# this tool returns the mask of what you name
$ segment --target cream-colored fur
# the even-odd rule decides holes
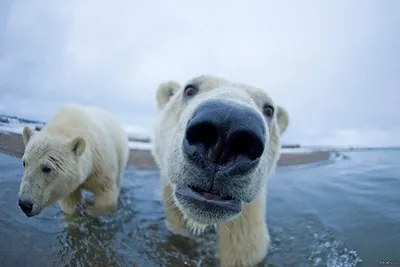
[[[246,196],[251,196],[252,201],[242,204],[242,211],[240,215],[221,221],[217,221],[210,225],[217,225],[219,240],[219,253],[221,267],[240,266],[252,267],[263,261],[267,254],[269,242],[269,235],[266,223],[266,197],[267,177],[273,173],[280,154],[280,135],[285,132],[289,122],[288,112],[281,107],[275,105],[270,97],[264,90],[248,85],[236,83],[217,77],[209,75],[203,75],[192,79],[182,86],[173,81],[163,83],[158,88],[156,97],[158,108],[158,115],[153,139],[152,154],[160,169],[163,188],[163,195],[167,227],[174,233],[184,235],[190,234],[190,229],[197,233],[202,232],[209,225],[191,218],[188,212],[188,208],[183,206],[174,195],[177,184],[196,178],[197,173],[189,170],[189,164],[182,155],[182,142],[187,124],[198,106],[206,100],[228,100],[237,104],[250,108],[264,118],[265,128],[267,135],[267,141],[257,169],[246,177],[248,187],[247,191],[243,191]],[[262,113],[265,102],[275,107],[274,117],[267,119]],[[190,84],[199,89],[195,96],[185,97],[183,93],[185,87]],[[198,212],[197,216],[202,216],[200,211],[193,210],[190,212]]]
[[[19,197],[22,201],[27,201],[33,204],[32,216],[39,214],[42,210],[57,201],[65,214],[73,214],[76,206],[81,200],[81,190],[86,190],[93,193],[95,198],[95,204],[87,207],[86,212],[92,216],[96,216],[115,211],[117,207],[121,181],[123,179],[124,171],[129,156],[128,137],[124,130],[117,120],[109,113],[97,107],[80,105],[71,103],[63,106],[43,128],[40,132],[34,132],[28,127],[23,128],[23,138],[25,146],[25,151],[22,159],[24,163],[24,175],[20,186]],[[50,172],[43,172],[44,167],[51,168]]]

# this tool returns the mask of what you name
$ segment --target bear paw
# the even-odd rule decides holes
[[[103,212],[102,212],[94,206],[89,206],[85,208],[84,213],[90,217],[92,217],[96,218],[102,215]]]
[[[84,211],[84,213],[91,217],[98,217],[100,216],[109,214],[116,211],[117,209],[117,208],[113,206],[105,207],[100,207],[96,205],[91,205],[93,206],[88,206]]]

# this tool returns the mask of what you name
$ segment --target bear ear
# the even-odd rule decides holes
[[[34,131],[30,128],[27,126],[26,125],[23,129],[22,134],[24,145],[26,146],[31,138],[34,134]]]
[[[164,107],[165,105],[170,99],[180,88],[181,87],[180,84],[174,81],[169,81],[162,83],[158,88],[156,93],[156,97],[158,109],[160,109]]]
[[[289,122],[289,116],[287,111],[283,107],[279,106],[277,108],[277,119],[280,132],[281,135],[285,132],[288,126]]]
[[[77,138],[73,139],[70,145],[71,150],[74,154],[76,156],[81,156],[84,151],[86,147],[86,141],[81,137],[75,137]]]

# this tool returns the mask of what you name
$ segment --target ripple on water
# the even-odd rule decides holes
[[[398,173],[400,164],[396,165],[383,156],[370,158],[356,154],[346,161],[334,161],[295,167],[278,168],[275,177],[270,181],[268,197],[268,224],[271,236],[271,243],[268,260],[268,266],[292,266],[296,267],[311,266],[375,266],[378,258],[384,259],[396,255],[396,247],[400,247],[400,241],[392,233],[399,230],[400,219],[396,209],[399,205],[399,199],[394,188],[400,188],[399,179],[394,173]],[[211,230],[201,237],[189,238],[174,236],[166,230],[160,191],[159,173],[155,171],[140,171],[133,169],[126,170],[118,211],[112,216],[106,216],[96,220],[79,215],[72,217],[64,217],[57,205],[50,207],[39,216],[27,219],[18,208],[16,199],[22,170],[20,161],[0,154],[0,253],[1,266],[52,266],[59,265],[82,266],[216,266],[215,255],[215,231]],[[374,162],[380,168],[374,169],[368,166]],[[392,212],[383,217],[384,209]],[[382,175],[389,170],[392,174]]]
[[[270,225],[271,243],[269,254],[269,262],[277,266],[314,266],[318,267],[322,266],[337,267],[352,267],[363,261],[354,250],[350,250],[343,241],[340,240],[339,234],[332,229],[324,226],[317,216],[303,213],[302,216],[290,222],[283,222],[278,218],[268,220]]]

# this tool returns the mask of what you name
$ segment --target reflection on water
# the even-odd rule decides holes
[[[329,164],[278,168],[276,175],[270,182],[268,197],[268,221],[272,241],[269,253],[268,266],[377,266],[380,260],[391,260],[400,259],[399,249],[400,245],[399,232],[400,214],[397,210],[400,205],[396,187],[400,189],[400,182],[397,176],[400,169],[400,152],[365,152],[349,154],[351,159]],[[22,168],[19,160],[0,154],[0,261],[2,266],[160,266],[216,266],[215,253],[215,233],[211,230],[201,237],[191,239],[170,234],[165,227],[159,184],[159,173],[155,171],[139,171],[127,168],[118,211],[114,216],[105,217],[97,220],[79,215],[65,218],[56,204],[35,218],[26,218],[17,205],[17,195]]]

